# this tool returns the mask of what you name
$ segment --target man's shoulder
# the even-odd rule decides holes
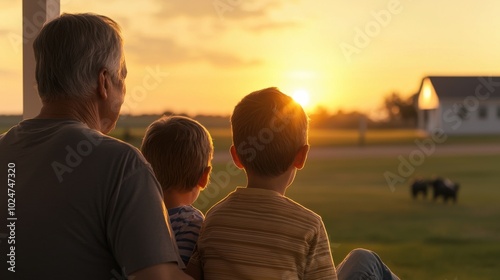
[[[70,149],[83,156],[97,160],[104,165],[113,166],[122,166],[127,165],[133,170],[150,164],[144,159],[142,154],[137,148],[130,144],[123,141],[90,128],[86,126],[76,125],[69,125],[60,130],[60,134],[59,141]]]
[[[44,137],[44,143],[58,145],[76,145],[85,153],[84,151],[104,148],[111,152],[117,151],[119,152],[128,151],[139,152],[136,148],[131,145],[113,137],[104,134],[94,129],[89,128],[86,124],[74,120],[58,119],[27,119],[10,128],[7,132],[3,133],[0,137],[7,139],[9,142],[21,140],[25,142],[40,142],[39,138]]]
[[[113,137],[108,135],[103,134],[95,130],[88,128],[73,131],[73,133],[79,136],[75,140],[79,142],[78,144],[83,146],[85,145],[92,149],[101,150],[105,155],[109,156],[113,156],[118,155],[130,157],[131,156],[138,157],[142,160],[142,155],[138,149],[132,145],[119,139]]]
[[[114,137],[106,135],[102,135],[102,141],[103,147],[101,148],[109,149],[110,152],[114,152],[123,153],[125,152],[142,157],[142,155],[140,151],[134,146],[129,143],[123,141]]]

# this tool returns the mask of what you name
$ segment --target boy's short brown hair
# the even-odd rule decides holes
[[[189,191],[196,187],[206,168],[209,166],[213,156],[213,145],[211,136],[205,127],[195,120],[186,117],[178,116],[164,116],[153,122],[148,128],[142,143],[141,150],[144,156],[151,165],[158,180],[164,190],[174,189],[180,191]]]
[[[233,143],[240,161],[246,170],[261,176],[277,176],[285,172],[291,165],[300,148],[307,144],[308,119],[302,107],[290,97],[282,93],[275,86],[250,93],[241,100],[235,107],[231,119]]]

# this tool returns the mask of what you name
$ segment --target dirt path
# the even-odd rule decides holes
[[[411,153],[423,153],[427,156],[438,155],[481,155],[500,154],[500,144],[465,145],[443,145],[435,144],[435,147],[429,146],[406,145],[390,146],[379,146],[357,147],[312,147],[308,157],[311,159],[344,158],[362,158],[385,157],[396,157],[400,155],[407,156]],[[231,160],[229,152],[225,153],[216,153],[214,156],[214,162],[226,162]]]

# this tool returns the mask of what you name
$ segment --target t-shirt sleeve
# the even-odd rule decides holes
[[[106,215],[106,230],[108,242],[115,257],[122,269],[128,274],[160,263],[177,262],[182,269],[184,265],[180,259],[174,237],[168,219],[168,214],[162,200],[161,189],[151,170],[145,165],[125,175],[123,180],[118,183],[111,196]]]
[[[196,280],[203,280],[203,267],[200,253],[197,246],[195,246],[193,253],[190,258],[186,269],[185,272]]]
[[[320,224],[317,230],[317,234],[312,240],[309,254],[307,258],[304,279],[311,280],[317,280],[322,279],[327,280],[336,280],[337,276],[336,271],[331,253],[330,246],[326,230],[322,221],[320,221]]]

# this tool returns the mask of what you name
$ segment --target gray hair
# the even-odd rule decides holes
[[[84,14],[64,14],[45,24],[34,41],[33,46],[36,63],[36,78],[39,94],[42,100],[48,102],[63,99],[87,99],[97,87],[98,77],[99,72],[105,68],[110,73],[114,83],[123,83],[125,76],[125,62],[123,52],[123,43],[119,25],[111,19],[105,16],[88,13]]]

